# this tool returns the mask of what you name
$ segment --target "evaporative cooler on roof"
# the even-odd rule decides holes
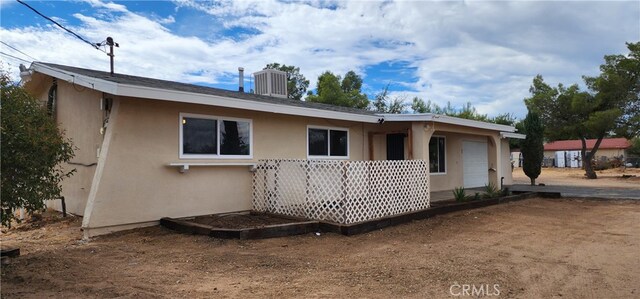
[[[254,73],[255,81],[255,93],[257,94],[270,96],[284,98],[288,98],[287,89],[287,76],[286,72],[281,71],[272,69],[266,69],[261,71]]]

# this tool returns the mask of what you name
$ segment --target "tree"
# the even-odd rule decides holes
[[[287,74],[287,81],[288,97],[292,99],[301,100],[303,95],[305,94],[309,85],[309,80],[306,79],[305,76],[300,73],[300,68],[293,66],[281,65],[278,63],[272,63],[267,65],[264,69],[274,69],[286,72]]]
[[[388,89],[389,85],[387,84],[383,90],[375,96],[373,103],[371,103],[370,109],[378,113],[402,114],[406,112],[406,108],[408,105],[405,101],[407,97],[401,96],[396,96],[392,100],[388,94]]]
[[[468,102],[464,105],[463,105],[462,109],[456,112],[451,115],[461,118],[488,122],[490,121],[489,117],[485,114],[481,114],[477,112],[476,107],[472,106],[471,102]]]
[[[525,118],[523,122],[524,132],[526,134],[526,138],[521,142],[521,151],[523,158],[523,171],[530,179],[532,187],[535,183],[535,179],[540,175],[542,165],[544,148],[543,143],[544,128],[538,115],[536,112],[530,110]]]
[[[432,101],[428,101],[428,103],[425,103],[424,100],[418,97],[414,97],[412,100],[411,109],[412,109],[414,113],[429,113],[432,111],[431,102]]]
[[[613,134],[629,138],[640,134],[640,43],[627,44],[631,53],[627,55],[611,55],[605,56],[605,64],[600,66],[601,74],[596,77],[583,77],[586,84],[591,92],[583,91],[575,84],[567,88],[560,83],[555,89],[546,84],[540,75],[536,76],[530,89],[532,96],[524,100],[528,108],[539,113],[543,124],[546,128],[545,135],[550,141],[576,138],[581,140],[583,163],[587,178],[594,179],[598,177],[592,167],[592,161],[603,139]],[[591,151],[587,151],[586,139],[597,139]]]
[[[317,90],[317,94],[314,95],[310,90],[308,94],[306,100],[310,102],[316,102],[339,106],[364,109],[368,107],[369,101],[366,94],[361,93],[362,81],[361,77],[352,71],[347,72],[344,79],[328,71],[326,71],[318,77]]]
[[[56,199],[60,197],[61,189],[60,183],[65,178],[71,176],[75,169],[68,172],[63,169],[60,164],[69,161],[74,154],[71,142],[57,127],[55,120],[49,116],[45,108],[35,99],[29,95],[22,87],[12,84],[7,75],[3,73],[0,75],[1,101],[1,109],[2,117],[0,121],[1,140],[2,144],[1,159],[1,224],[9,227],[14,217],[14,211],[19,208],[24,208],[28,212],[35,212],[43,209],[45,200]]]
[[[498,124],[511,126],[515,126],[518,121],[516,117],[510,113],[504,113],[496,116],[492,118],[490,118],[490,122],[492,122]]]
[[[640,137],[636,137],[631,140],[631,147],[627,150],[629,155],[635,157],[640,157]]]

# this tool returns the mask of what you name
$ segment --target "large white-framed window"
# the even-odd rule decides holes
[[[349,130],[346,128],[326,127],[312,126],[307,126],[307,155],[309,159],[349,159]]]
[[[432,136],[429,142],[429,169],[431,174],[446,174],[446,138],[443,136]]]
[[[252,119],[247,119],[233,118],[216,116],[186,113],[180,113],[179,122],[179,157],[182,159],[252,159],[253,144]]]

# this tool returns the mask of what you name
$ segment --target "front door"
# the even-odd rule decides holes
[[[404,139],[407,134],[400,133],[395,134],[386,134],[387,140],[387,160],[404,160]]]

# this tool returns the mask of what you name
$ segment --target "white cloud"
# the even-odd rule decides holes
[[[175,19],[172,15],[169,16],[165,18],[160,18],[156,21],[159,23],[164,25],[167,24],[171,24],[175,23]]]
[[[640,30],[637,23],[640,8],[631,2],[448,2],[379,2],[361,1],[349,2],[315,1],[285,3],[274,1],[175,1],[179,9],[199,10],[210,15],[206,23],[188,23],[205,32],[212,22],[223,25],[226,30],[249,29],[258,33],[232,37],[189,37],[177,35],[167,27],[177,21],[177,15],[164,18],[148,17],[129,11],[124,4],[87,0],[96,12],[77,12],[74,16],[81,24],[71,28],[92,41],[103,41],[109,34],[122,46],[116,50],[116,72],[189,82],[211,84],[227,80],[240,65],[250,72],[259,70],[272,61],[298,66],[314,87],[317,76],[327,69],[339,75],[353,69],[362,74],[367,84],[366,67],[390,61],[405,61],[416,71],[407,78],[391,77],[387,80],[411,88],[402,94],[429,99],[443,106],[449,100],[455,107],[471,101],[481,113],[495,114],[511,112],[523,117],[525,110],[522,99],[528,95],[528,88],[534,75],[542,74],[548,82],[574,83],[581,80],[580,76],[596,74],[603,55],[626,52],[624,41],[640,40]],[[14,29],[0,29],[1,39],[43,61],[107,70],[109,57],[56,28],[45,26]]]

